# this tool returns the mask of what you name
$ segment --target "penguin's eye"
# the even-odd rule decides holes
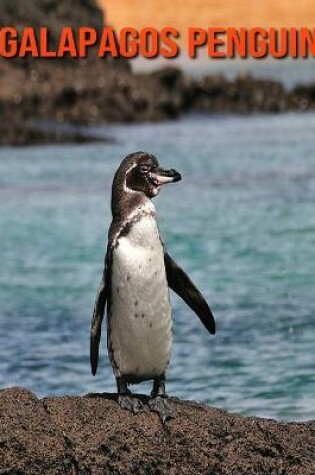
[[[143,173],[144,174],[149,172],[150,168],[151,168],[150,165],[147,165],[143,164],[145,165],[140,165],[140,168],[139,166],[141,173]]]

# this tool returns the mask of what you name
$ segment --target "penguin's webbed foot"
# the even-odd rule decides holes
[[[133,396],[131,392],[126,393],[118,395],[118,403],[122,409],[127,410],[135,414],[139,414],[138,413],[146,410],[145,406],[144,405],[141,400],[134,396]]]
[[[164,425],[167,419],[174,418],[175,416],[175,412],[171,405],[166,396],[161,395],[157,395],[159,396],[153,397],[148,401],[149,408],[151,412],[155,412],[158,414],[161,421],[163,425]]]

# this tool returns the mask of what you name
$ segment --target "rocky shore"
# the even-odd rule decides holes
[[[119,408],[114,395],[109,394],[37,399],[35,395],[23,388],[12,388],[0,391],[0,474],[29,475],[39,474],[52,475],[68,474],[97,475],[159,474],[186,475],[196,474],[213,475],[315,475],[315,422],[299,423],[284,423],[252,417],[246,418],[200,404],[172,399],[177,414],[176,418],[162,426],[157,415],[145,412],[134,415]]]
[[[176,118],[187,112],[200,111],[212,113],[259,113],[309,110],[315,108],[315,85],[299,86],[291,91],[286,90],[280,82],[266,79],[259,79],[246,75],[230,81],[221,76],[209,76],[201,78],[191,78],[178,69],[169,67],[148,74],[135,74],[127,60],[111,60],[97,59],[92,50],[86,59],[65,58],[61,59],[6,59],[0,58],[0,145],[24,145],[30,143],[85,141],[81,136],[63,134],[36,128],[35,124],[44,121],[53,121],[58,124],[82,124],[87,125],[111,122],[156,121]],[[0,3],[0,26],[13,25],[20,29],[28,25],[37,26],[45,25],[50,29],[52,45],[56,42],[61,29],[66,24],[74,29],[88,25],[100,31],[104,23],[103,13],[94,0],[76,0],[73,4],[63,0],[32,0],[28,2],[21,0],[11,0]]]

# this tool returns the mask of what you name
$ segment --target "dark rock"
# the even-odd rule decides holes
[[[38,399],[28,391],[19,387],[0,391],[0,474],[87,474],[91,475],[108,474],[158,474],[189,475],[193,474],[218,475],[315,475],[315,422],[301,423],[284,423],[256,418],[247,418],[203,405],[171,399],[177,413],[176,418],[162,426],[156,414],[145,412],[135,415],[121,409],[116,402],[116,396],[107,394],[78,397],[67,397]]]
[[[117,85],[124,79],[126,83],[132,75],[128,61],[123,60],[97,59],[96,50],[91,50],[87,58],[44,59],[27,57],[23,59],[8,59],[0,58],[0,107],[2,122],[9,124],[16,129],[16,135],[23,127],[27,119],[40,120],[47,119],[65,123],[91,124],[109,119],[118,120],[129,120],[129,114],[126,110],[126,99],[117,103],[117,110],[113,114],[110,99],[117,90]],[[81,26],[90,26],[101,32],[104,25],[104,15],[94,0],[57,0],[5,0],[0,3],[0,26],[9,25],[15,26],[21,31],[26,26],[45,26],[49,28],[51,45],[56,46],[62,27],[68,26],[76,30]],[[10,135],[4,140],[1,133],[0,144],[6,144]],[[13,138],[11,144],[19,142]]]
[[[178,89],[183,87],[184,77],[183,73],[180,69],[173,67],[164,67],[150,74],[160,85],[161,87],[171,91]]]
[[[307,85],[297,85],[292,91],[290,95],[291,102],[293,108],[301,111],[305,111],[315,107],[315,82]]]
[[[244,75],[235,78],[234,80],[228,80],[221,76],[207,76],[196,82],[191,86],[190,107],[199,110],[217,112],[254,113],[259,112],[280,112],[290,109],[290,104],[289,95],[280,82],[267,79],[258,79],[248,75]]]
[[[13,146],[44,145],[53,143],[56,144],[67,144],[71,143],[80,144],[96,142],[109,143],[113,143],[113,139],[101,136],[93,135],[87,130],[81,130],[81,128],[71,127],[67,127],[47,126],[43,127],[42,124],[35,124],[26,122],[22,126],[20,122],[16,124],[8,123],[1,123],[0,128],[1,146]]]
[[[1,426],[0,439],[0,474],[28,474],[55,474],[59,473],[70,474],[75,474],[72,458],[72,454],[61,431],[55,426],[45,408],[44,404],[40,401],[30,392],[24,389],[14,388],[0,392],[0,422]]]

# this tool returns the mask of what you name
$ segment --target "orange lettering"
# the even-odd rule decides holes
[[[159,53],[159,32],[154,28],[149,27],[143,28],[140,32],[140,53],[143,57],[148,58],[152,58],[156,57]]]
[[[206,44],[207,40],[207,31],[201,28],[189,28],[188,33],[188,49],[189,57],[192,58],[196,58],[197,54],[196,52],[197,48]]]
[[[282,58],[287,56],[288,52],[288,32],[286,28],[281,28],[279,31],[274,28],[270,28],[269,37],[269,53],[272,57],[277,58]]]
[[[17,38],[18,36],[16,28],[10,27],[5,27],[0,29],[0,56],[4,57],[5,58],[11,58],[16,56],[18,51],[17,42]]]
[[[306,28],[301,28],[300,37],[300,56],[303,58],[307,58],[309,55],[309,51],[314,58],[315,56],[315,30],[314,28],[312,32],[308,29]]]
[[[225,28],[215,27],[211,28],[209,28],[208,33],[208,56],[212,58],[225,58],[227,54],[223,51],[217,51],[217,47],[221,46],[225,44],[224,40],[221,39],[216,36],[226,33],[224,32],[226,32]]]
[[[110,53],[112,57],[118,57],[119,55],[117,44],[117,41],[114,32],[112,28],[104,28],[103,31],[102,35],[99,50],[99,54],[98,52],[99,57],[104,57],[108,53]]]
[[[123,57],[128,58],[133,58],[137,56],[139,51],[138,50],[138,43],[139,35],[138,31],[134,28],[130,27],[123,28],[120,32],[120,53]]]
[[[258,27],[250,29],[249,42],[249,46],[250,56],[254,58],[262,58],[266,56],[268,51],[268,46],[266,40],[268,38],[268,34],[266,30],[262,28]],[[260,39],[259,41],[259,37],[261,37]]]
[[[234,28],[227,28],[227,52],[226,56],[229,58],[235,58],[236,53],[237,51],[238,56],[242,58],[247,58],[247,31],[245,28],[241,28],[238,30]]]
[[[47,28],[43,26],[40,30],[40,56],[44,58],[56,57],[58,52],[49,50],[48,41],[49,37],[49,33]]]
[[[91,46],[96,45],[95,44],[97,40],[97,33],[95,29],[94,28],[86,27],[81,27],[79,30],[79,56],[82,57],[86,57],[87,55],[87,48]]]
[[[179,52],[179,48],[177,43],[176,42],[173,38],[177,38],[181,35],[179,35],[179,31],[174,28],[170,27],[166,27],[162,29],[161,34],[161,39],[165,46],[161,46],[161,53],[163,57],[168,58],[173,58],[177,56]]]
[[[58,57],[64,57],[66,53],[69,53],[70,58],[71,57],[78,57],[77,50],[74,35],[72,28],[68,27],[64,27],[62,30],[57,54]]]
[[[39,52],[35,33],[34,29],[30,27],[26,27],[23,32],[20,47],[19,55],[20,57],[24,57],[29,53],[30,53],[32,57],[39,57]]]

